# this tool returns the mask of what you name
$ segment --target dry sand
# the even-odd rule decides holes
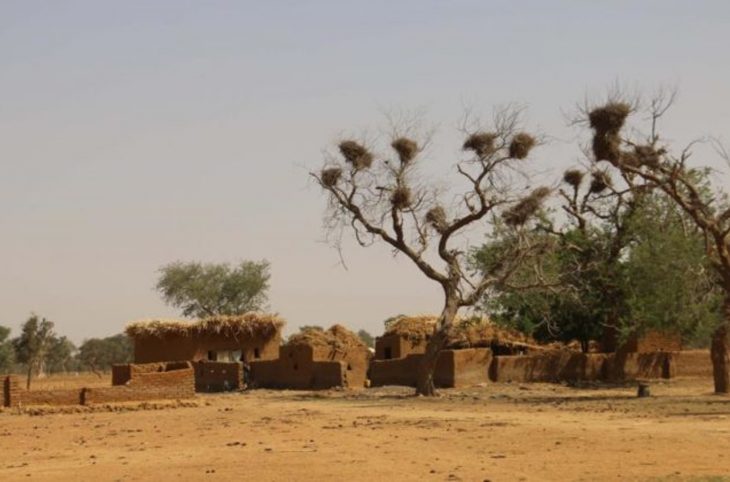
[[[123,406],[125,411],[110,411],[111,406],[80,413],[52,413],[51,409],[33,411],[36,415],[9,410],[0,413],[0,480],[128,481],[133,480],[371,480],[467,481],[550,480],[687,480],[720,481],[730,474],[730,398],[712,395],[710,380],[680,380],[652,384],[652,399],[636,399],[634,387],[602,388],[591,387],[577,388],[545,384],[496,384],[465,390],[443,390],[437,399],[413,398],[409,389],[391,387],[353,392],[256,391],[217,395],[200,395],[192,402]]]

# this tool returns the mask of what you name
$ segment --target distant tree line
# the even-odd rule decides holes
[[[78,347],[65,336],[57,335],[54,322],[33,314],[23,324],[17,337],[11,338],[11,329],[0,325],[0,374],[21,373],[26,374],[26,387],[30,387],[32,378],[48,374],[90,371],[97,373],[110,370],[113,364],[128,363],[132,360],[133,350],[131,342],[126,335],[120,334],[103,338],[90,338],[83,341]]]

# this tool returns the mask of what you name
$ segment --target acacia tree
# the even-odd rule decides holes
[[[45,318],[41,319],[34,313],[23,325],[21,331],[21,335],[13,341],[13,343],[18,361],[27,365],[27,373],[26,388],[30,390],[32,374],[42,371],[44,360],[50,348],[55,335],[53,330],[54,324]]]
[[[463,150],[469,153],[468,158],[455,162],[455,172],[466,187],[449,206],[440,199],[445,195],[436,188],[440,180],[425,181],[417,175],[418,158],[424,144],[395,129],[389,140],[393,153],[378,160],[367,143],[344,139],[338,146],[341,157],[330,156],[320,171],[310,173],[328,196],[327,227],[331,233],[341,233],[349,227],[360,245],[366,247],[381,241],[412,261],[424,276],[440,285],[443,292],[443,308],[426,348],[418,374],[417,393],[429,396],[435,394],[433,376],[439,351],[445,346],[448,334],[460,308],[474,306],[487,290],[497,285],[509,283],[510,275],[537,249],[528,236],[521,236],[530,219],[550,193],[548,188],[517,188],[516,177],[524,175],[520,166],[537,143],[535,137],[519,129],[519,111],[506,109],[494,115],[493,130],[465,131]],[[479,272],[467,269],[468,254],[464,233],[479,231],[489,237],[497,224],[507,225],[515,234],[515,241],[489,269]],[[519,185],[524,185],[524,178],[519,177]]]
[[[258,262],[244,261],[236,265],[193,262],[175,262],[162,267],[156,288],[166,302],[182,310],[184,316],[204,317],[219,315],[235,315],[262,309],[266,303],[270,277],[268,260]]]
[[[717,274],[717,282],[724,295],[723,322],[718,325],[712,335],[711,352],[715,393],[730,393],[730,352],[728,348],[728,336],[730,329],[730,209],[723,194],[708,188],[704,182],[701,171],[688,165],[694,142],[677,154],[671,152],[660,138],[657,129],[658,122],[672,104],[673,96],[659,95],[652,100],[649,107],[650,130],[644,135],[627,133],[623,126],[633,110],[630,104],[615,100],[587,111],[588,122],[593,131],[592,151],[596,161],[605,161],[620,171],[624,176],[641,179],[660,189],[684,211],[704,236],[706,253]],[[720,148],[719,153],[728,161],[728,154]]]

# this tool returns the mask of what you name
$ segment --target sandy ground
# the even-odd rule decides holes
[[[351,392],[334,391],[320,392],[263,391],[199,396],[192,402],[118,406],[77,413],[50,413],[51,409],[22,413],[7,409],[0,414],[0,480],[96,480],[101,481],[162,480],[255,480],[259,481],[332,480],[506,481],[511,480],[600,480],[721,481],[730,475],[730,398],[712,395],[709,380],[677,380],[653,385],[651,399],[636,399],[634,387],[572,387],[544,384],[495,384],[467,390],[444,390],[436,400],[413,397],[409,389],[392,387]]]

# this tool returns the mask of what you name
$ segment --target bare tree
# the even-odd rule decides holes
[[[385,243],[412,261],[424,276],[440,285],[443,291],[443,307],[433,335],[429,340],[418,376],[417,393],[429,396],[435,394],[433,376],[439,352],[446,344],[449,330],[461,308],[474,306],[489,288],[509,283],[510,275],[538,249],[527,234],[528,222],[551,192],[548,188],[515,188],[525,184],[525,174],[520,165],[537,144],[536,138],[519,129],[520,110],[507,107],[494,115],[492,131],[463,129],[466,138],[463,147],[470,157],[454,163],[457,176],[466,186],[449,205],[441,201],[445,194],[436,188],[440,180],[424,180],[418,176],[418,158],[424,145],[397,128],[388,136],[394,155],[378,160],[367,143],[344,139],[338,146],[341,157],[330,155],[321,171],[309,173],[328,195],[327,226],[331,233],[336,233],[336,244],[345,229],[351,230],[360,246],[367,247],[377,241]],[[513,230],[515,241],[489,269],[473,272],[467,269],[468,237],[464,233],[478,231],[489,237],[496,227]]]
[[[606,161],[619,170],[626,178],[641,179],[666,193],[691,219],[704,235],[706,252],[718,274],[718,281],[725,295],[723,315],[724,320],[713,333],[711,347],[715,393],[726,393],[730,392],[730,354],[728,348],[728,335],[730,324],[730,212],[724,195],[714,190],[704,182],[701,171],[688,165],[695,142],[691,143],[678,154],[671,153],[667,145],[663,144],[658,133],[658,122],[674,102],[674,93],[661,93],[652,99],[648,107],[650,127],[647,134],[625,134],[624,122],[635,109],[630,105],[615,99],[588,111],[588,121],[593,132],[592,150],[596,161]],[[728,161],[727,152],[719,145],[718,153]]]

